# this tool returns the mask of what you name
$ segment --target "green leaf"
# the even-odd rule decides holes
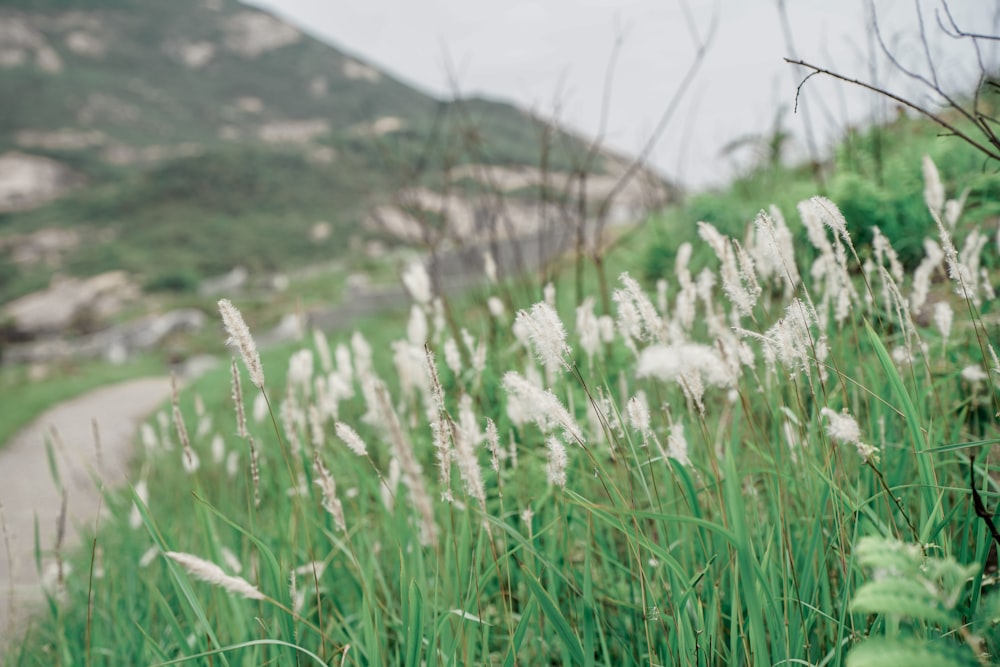
[[[849,652],[845,663],[846,667],[889,667],[899,665],[910,667],[980,667],[980,664],[967,646],[953,644],[944,640],[936,641],[919,640],[912,638],[898,640],[874,639],[863,642]]]
[[[574,633],[570,624],[560,610],[558,605],[544,588],[538,579],[522,568],[522,572],[534,598],[538,601],[546,617],[550,621],[572,657],[574,664],[581,665],[585,662],[583,650],[578,637]]]
[[[408,667],[420,667],[423,642],[423,597],[420,589],[416,582],[411,579],[407,597],[407,607],[405,619],[406,653],[406,659],[404,664]]]
[[[933,592],[929,590],[924,582],[918,579],[906,578],[893,578],[868,583],[860,587],[855,594],[851,603],[851,608],[853,612],[897,615],[936,623],[947,628],[952,628],[959,620],[952,610],[945,606],[941,599]]]
[[[881,367],[897,399],[902,407],[901,412],[904,416],[907,427],[911,437],[914,452],[919,455],[928,451],[928,444],[920,423],[919,415],[915,404],[907,391],[899,374],[887,350],[867,320],[865,325],[869,340],[875,351]],[[916,460],[921,487],[924,513],[925,518],[943,519],[943,513],[940,503],[940,497],[934,497],[939,485],[930,458],[923,456],[917,456]],[[928,536],[921,534],[921,540],[926,540]],[[924,524],[924,529],[930,524]]]
[[[523,611],[517,626],[514,632],[509,650],[505,659],[503,667],[514,667],[517,661],[516,658],[536,610],[538,606],[535,600],[531,599]]]
[[[950,452],[970,448],[977,447],[988,446],[1000,443],[1000,438],[993,438],[984,440],[972,441],[960,443],[954,443],[926,449],[926,450],[919,453],[923,454],[937,454]]]

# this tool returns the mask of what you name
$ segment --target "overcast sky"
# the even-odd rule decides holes
[[[792,115],[796,84],[803,74],[781,60],[792,55],[862,78],[870,78],[871,53],[878,48],[869,29],[867,0],[785,0],[793,45],[784,38],[777,0],[688,0],[687,7],[677,0],[371,0],[360,2],[317,0],[251,0],[310,33],[384,69],[408,83],[440,97],[452,96],[451,70],[461,92],[503,99],[550,117],[556,109],[561,122],[591,137],[599,131],[606,75],[617,38],[622,39],[610,95],[606,140],[610,145],[634,154],[643,146],[676,93],[695,56],[697,36],[710,42],[700,69],[651,156],[652,163],[666,175],[692,186],[724,182],[739,168],[732,157],[722,157],[722,147],[739,136],[769,131],[780,109],[787,109],[786,126],[800,139],[796,151],[805,155],[806,122],[810,119],[821,147],[828,147],[840,127],[872,116],[873,96],[852,87],[814,78],[806,87],[798,115]],[[917,40],[915,0],[875,0],[883,36],[906,61],[916,63],[923,53]],[[939,34],[935,14],[942,0],[919,0],[944,81],[968,81],[975,62],[965,46]],[[995,31],[998,0],[950,0],[953,12],[965,31]],[[902,77],[891,78],[883,62],[877,78],[902,88]]]

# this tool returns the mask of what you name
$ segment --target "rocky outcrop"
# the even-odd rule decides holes
[[[284,120],[267,123],[258,128],[258,138],[268,143],[302,144],[307,143],[324,135],[330,131],[329,121],[321,118],[314,119]]]
[[[98,275],[88,279],[68,278],[56,278],[48,289],[30,294],[7,304],[0,313],[0,319],[5,321],[10,337],[28,339],[46,335],[60,334],[69,330],[88,331],[96,329],[109,317],[120,311],[123,306],[138,297],[140,290],[124,271],[115,271]]]
[[[23,210],[35,207],[55,199],[82,183],[83,179],[67,166],[53,159],[14,151],[0,155],[0,212]]]
[[[376,69],[355,60],[347,59],[342,66],[342,72],[347,79],[356,80],[367,81],[373,83],[377,82],[381,79],[381,75]]]
[[[139,352],[153,348],[172,335],[183,332],[196,332],[206,324],[207,316],[202,311],[195,309],[178,309],[159,315],[149,315],[133,322],[112,327],[86,336],[70,338],[61,336],[8,346],[3,351],[3,364],[44,364],[67,359],[101,359],[114,363],[121,363]]]
[[[302,34],[291,26],[268,14],[255,11],[244,11],[224,19],[223,25],[225,46],[231,51],[245,58],[254,59],[262,54],[297,42],[302,38]]]
[[[6,253],[16,265],[24,267],[31,267],[39,265],[54,269],[58,268],[64,255],[78,247],[81,240],[79,231],[55,228],[46,228],[33,233],[22,235],[16,235],[0,239],[0,252]]]
[[[29,21],[19,15],[0,14],[0,67],[18,67],[31,64],[46,72],[55,73],[62,70],[63,64],[58,52],[50,46],[44,35],[33,27]]]

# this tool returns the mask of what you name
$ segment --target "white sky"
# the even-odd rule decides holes
[[[503,99],[550,117],[557,105],[562,123],[591,137],[599,131],[606,70],[618,35],[623,39],[613,84],[606,142],[633,155],[639,151],[670,102],[694,56],[695,47],[680,0],[363,0],[251,0],[312,34],[386,70],[410,84],[442,98],[452,95],[448,72],[452,68],[461,92]],[[779,108],[787,106],[786,127],[802,138],[806,111],[812,119],[822,146],[829,146],[839,127],[870,117],[874,96],[852,87],[815,78],[806,87],[799,115],[791,115],[799,74],[781,58],[793,54],[782,35],[777,0],[687,0],[693,22],[704,36],[715,17],[718,25],[699,73],[651,156],[652,164],[669,177],[694,186],[724,182],[738,169],[734,159],[721,157],[720,149],[737,136],[768,131]],[[865,0],[785,0],[796,49],[802,59],[862,78],[869,78],[872,43]],[[918,59],[923,52],[915,40],[915,0],[875,0],[884,38],[897,45],[901,58]],[[919,0],[929,32],[939,37],[932,44],[947,81],[968,80],[975,63],[966,47],[940,35],[934,15],[942,0]],[[951,8],[965,31],[995,32],[999,0],[951,0]],[[901,76],[888,80],[884,64],[879,77],[904,87]]]

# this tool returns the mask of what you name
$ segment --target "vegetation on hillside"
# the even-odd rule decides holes
[[[547,168],[560,172],[581,168],[589,146],[577,137],[555,129],[508,104],[480,98],[435,99],[305,34],[281,47],[248,57],[227,46],[234,37],[225,26],[254,9],[236,2],[224,2],[218,10],[198,1],[108,0],[85,7],[69,0],[48,0],[42,3],[12,3],[10,17],[37,32],[61,59],[60,71],[46,71],[31,62],[0,70],[0,97],[7,102],[0,117],[0,152],[19,150],[54,159],[73,169],[87,185],[37,210],[0,213],[0,238],[47,228],[82,228],[95,242],[70,252],[58,271],[83,276],[115,268],[134,272],[141,284],[187,285],[196,280],[243,266],[258,271],[284,270],[345,255],[351,236],[379,236],[362,224],[373,206],[392,202],[399,189],[421,185],[460,192],[476,186],[448,181],[448,169],[467,163],[535,167],[539,161],[539,137],[548,136]],[[15,267],[7,256],[0,257],[0,304],[46,285],[54,268],[40,265]],[[81,9],[99,24],[105,51],[98,56],[77,55],[66,46],[66,31],[51,19],[73,9],[83,32],[96,30]],[[22,135],[66,130],[83,131],[97,137],[91,145],[71,149],[24,144]],[[318,133],[305,142],[268,140],[266,128],[304,121],[321,124]],[[171,48],[183,44],[209,44],[214,55],[198,67],[185,66]],[[312,243],[307,233],[318,220],[332,223],[336,243]],[[370,132],[369,125],[386,117],[396,119],[399,127],[381,134]],[[603,160],[595,160],[587,169],[601,171]]]

